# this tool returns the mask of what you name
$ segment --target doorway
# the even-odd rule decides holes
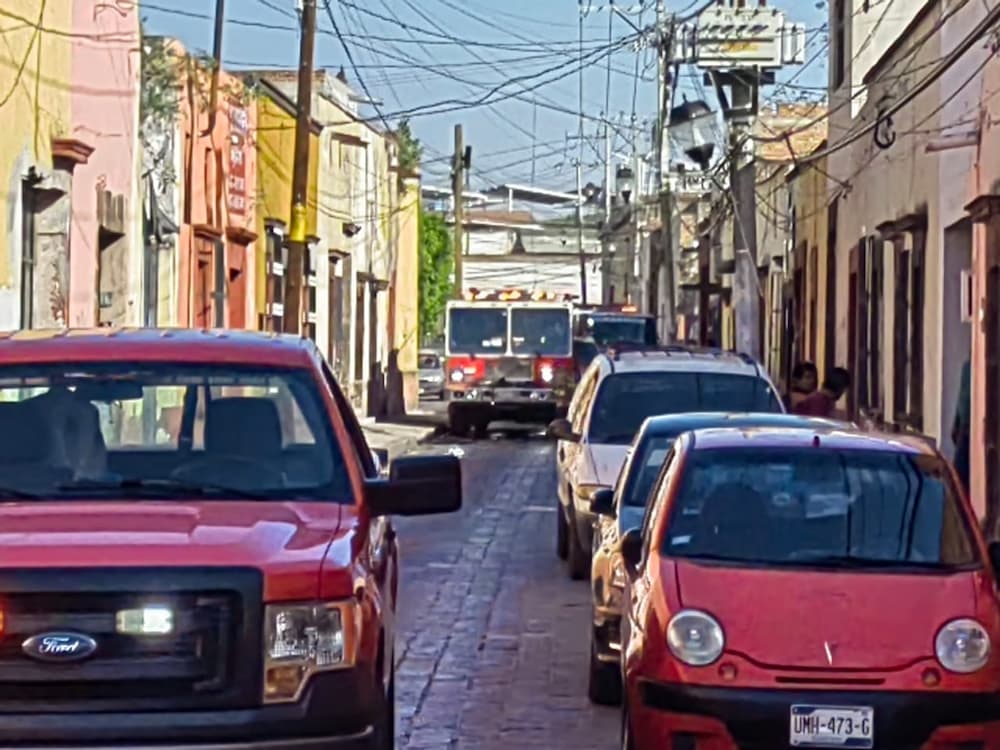
[[[962,312],[962,286],[965,273],[972,267],[973,234],[971,221],[965,220],[946,229],[944,235],[944,259],[942,282],[943,292],[941,324],[942,339],[942,361],[941,436],[941,449],[949,458],[953,458],[955,448],[950,437],[951,427],[955,414],[963,365],[971,356],[971,323]]]

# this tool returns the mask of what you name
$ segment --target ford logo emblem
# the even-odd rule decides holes
[[[97,642],[91,637],[79,633],[67,632],[49,632],[36,635],[25,640],[22,644],[22,651],[28,656],[36,660],[55,663],[80,661],[94,654],[98,646]]]

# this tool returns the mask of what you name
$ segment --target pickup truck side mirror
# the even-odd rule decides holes
[[[571,423],[566,419],[556,419],[548,425],[547,433],[550,438],[572,442],[579,442],[580,436],[574,432]]]
[[[614,491],[608,488],[601,488],[591,493],[590,498],[590,511],[595,515],[602,515],[614,519],[616,516],[616,511],[614,505]]]
[[[376,476],[380,476],[384,475],[389,464],[389,454],[387,449],[381,448],[371,449],[372,460],[376,471]]]
[[[991,541],[988,546],[988,552],[991,563],[994,569],[995,574],[1000,578],[1000,541]]]
[[[620,553],[623,561],[627,569],[633,573],[637,571],[642,557],[642,536],[640,530],[636,529],[630,529],[621,537],[620,544]]]
[[[462,480],[460,459],[450,455],[422,455],[399,458],[391,463],[388,478],[383,477],[367,480],[364,487],[364,503],[372,516],[414,516],[456,512],[462,508]]]

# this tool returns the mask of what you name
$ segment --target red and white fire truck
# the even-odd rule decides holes
[[[573,305],[565,298],[551,292],[505,289],[493,291],[469,290],[463,300],[448,302],[446,313],[446,369],[449,429],[454,435],[465,436],[472,430],[482,436],[492,421],[547,423],[564,413],[575,381],[572,326]]]

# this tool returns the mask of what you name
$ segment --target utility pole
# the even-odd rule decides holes
[[[609,304],[615,303],[610,296],[610,263],[607,234],[610,230],[612,218],[613,167],[612,156],[612,141],[609,124],[608,113],[601,113],[604,120],[604,172],[605,170],[603,195],[604,213],[604,237],[601,242],[602,304]]]
[[[754,143],[750,137],[759,89],[756,74],[750,71],[740,71],[731,73],[732,116],[730,120],[730,185],[734,211],[733,232],[735,263],[733,291],[736,349],[757,358],[761,358],[760,337],[760,287],[757,269],[756,206],[756,177]]]
[[[581,160],[577,160],[575,165],[577,193],[576,208],[577,239],[580,269],[581,299],[581,304],[585,306],[588,304],[586,257],[584,243],[583,204],[582,165]]]
[[[663,338],[668,342],[673,341],[675,334],[675,274],[673,216],[673,198],[669,177],[670,166],[669,117],[672,81],[668,86],[669,63],[672,57],[673,37],[674,33],[673,22],[667,20],[664,0],[656,0],[656,26],[658,37],[657,67],[658,71],[657,130],[658,191],[661,223],[661,237],[662,259],[665,272],[665,295],[664,304],[667,319],[663,323]],[[660,312],[652,310],[658,319]]]
[[[463,295],[464,210],[464,198],[466,155],[463,140],[463,131],[461,123],[454,126],[454,149],[452,171],[452,187],[454,223],[454,299],[462,299]]]
[[[304,288],[306,280],[307,246],[306,238],[307,232],[306,222],[309,178],[309,143],[311,119],[311,105],[316,24],[316,0],[302,0],[299,70],[298,74],[297,113],[294,147],[293,184],[289,234],[287,242],[288,262],[284,272],[284,300],[283,329],[285,333],[298,334],[302,331]]]

